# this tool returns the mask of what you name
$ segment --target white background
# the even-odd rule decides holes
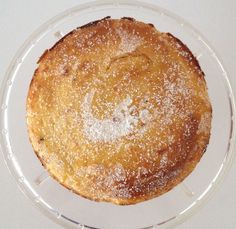
[[[236,1],[232,0],[158,0],[149,0],[149,2],[154,2],[160,6],[169,10],[180,16],[188,21],[203,34],[208,39],[223,61],[228,72],[235,92],[236,86]],[[2,80],[7,67],[17,50],[27,37],[39,26],[46,21],[60,12],[86,1],[66,0],[0,0],[0,80]],[[40,228],[60,229],[61,227],[52,222],[33,207],[32,203],[22,194],[5,166],[2,154],[0,154],[0,229],[42,229]],[[186,222],[176,228],[178,229],[236,229],[236,161],[235,161],[228,175],[217,192],[198,213]]]

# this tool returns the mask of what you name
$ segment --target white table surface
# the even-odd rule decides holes
[[[205,36],[215,48],[217,52],[223,61],[230,77],[234,91],[236,92],[236,1],[232,0],[158,0],[149,0],[149,2],[154,2],[187,20]],[[16,51],[28,36],[39,26],[55,15],[63,11],[76,5],[88,1],[69,0],[42,0],[38,1],[34,0],[0,0],[0,80],[2,80],[5,71]],[[0,154],[0,229],[39,229],[43,228],[58,229],[63,227],[57,225],[39,212],[17,187],[15,181],[10,175],[5,165],[2,154]],[[216,193],[199,212],[187,221],[176,228],[180,229],[236,229],[236,161],[234,161],[232,168]]]

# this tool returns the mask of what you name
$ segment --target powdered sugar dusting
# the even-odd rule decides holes
[[[91,110],[91,106],[94,94],[95,94],[95,90],[85,95],[84,101],[81,107],[82,115],[84,123],[84,131],[87,137],[94,142],[99,141],[107,142],[112,141],[127,135],[135,131],[135,128],[138,122],[138,117],[131,114],[134,107],[130,105],[132,104],[132,100],[129,96],[115,108],[112,117],[109,119],[100,120],[94,117]],[[148,114],[148,110],[143,110],[145,111],[141,111],[141,119],[147,119]]]
[[[118,52],[118,55],[126,53],[129,53],[135,51],[136,48],[142,43],[142,39],[136,35],[132,34],[130,34],[126,31],[119,28],[120,29],[116,29],[117,34],[120,36],[121,41]]]
[[[96,118],[92,115],[91,106],[92,101],[95,91],[92,91],[85,96],[84,102],[82,105],[81,110],[83,111],[82,116],[84,120],[84,131],[87,137],[91,140],[96,142],[97,141],[101,141],[108,142],[118,138],[122,136],[126,135],[131,132],[134,127],[135,123],[135,119],[129,114],[128,107],[132,101],[128,96],[126,100],[125,100],[116,108],[116,112],[119,118],[120,118],[120,122],[115,122],[114,123],[113,118],[109,119],[100,120]],[[122,113],[122,108],[124,111],[124,113]]]
[[[76,175],[77,173],[78,178],[82,178],[87,177],[88,181],[93,180],[94,182],[90,184],[90,192],[94,192],[98,189],[102,190],[104,189],[110,193],[109,195],[113,197],[126,198],[130,198],[131,196],[130,191],[132,191],[123,184],[127,181],[128,175],[124,168],[123,167],[120,163],[116,163],[114,166],[107,169],[102,165],[94,164],[91,165],[86,167],[82,167],[78,169]],[[104,197],[104,193],[100,194],[97,191],[97,195],[101,195],[101,199],[102,198]]]
[[[211,113],[207,112],[203,114],[200,120],[200,122],[198,128],[198,134],[205,133],[203,134],[208,134],[210,129],[210,125],[211,121],[210,123],[211,117]]]
[[[168,161],[168,154],[165,152],[162,156],[160,162],[160,167],[165,167],[167,165]]]

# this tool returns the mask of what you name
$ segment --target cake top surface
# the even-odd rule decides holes
[[[30,138],[34,149],[43,164],[56,179],[64,185],[83,196],[92,199],[109,201],[121,204],[135,203],[162,194],[170,189],[190,173],[200,159],[206,147],[210,135],[211,109],[203,73],[196,59],[185,45],[171,34],[158,32],[152,25],[139,22],[129,18],[117,19],[106,18],[74,30],[63,38],[42,56],[39,61],[39,66],[35,73],[31,83],[27,100],[27,121]]]

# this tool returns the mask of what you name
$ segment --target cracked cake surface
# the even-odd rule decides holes
[[[188,48],[178,39],[169,33],[161,33],[151,24],[146,24],[130,18],[112,19],[108,17],[75,29],[60,40],[50,49],[45,51],[38,62],[38,67],[33,76],[29,89],[27,100],[27,122],[29,137],[34,150],[43,165],[53,178],[72,191],[86,198],[93,200],[110,202],[124,205],[133,204],[156,197],[169,191],[191,173],[201,158],[206,149],[210,136],[212,110],[203,73],[196,59]]]

